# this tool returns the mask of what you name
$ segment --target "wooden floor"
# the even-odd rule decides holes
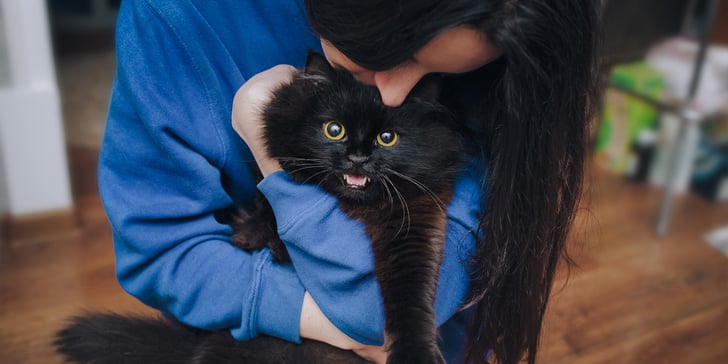
[[[658,238],[653,233],[653,220],[660,195],[657,189],[628,183],[604,173],[596,173],[577,224],[571,253],[580,267],[560,271],[544,330],[540,363],[577,363],[581,364],[614,363],[656,364],[669,363],[728,363],[728,259],[705,243],[702,236],[711,229],[728,224],[728,205],[716,206],[691,196],[677,201],[667,237]],[[111,235],[95,189],[95,151],[75,147],[71,152],[74,191],[83,230],[77,235],[0,251],[0,363],[53,364],[62,362],[49,345],[53,332],[61,326],[65,317],[89,309],[146,312],[150,311],[120,289],[114,278]]]

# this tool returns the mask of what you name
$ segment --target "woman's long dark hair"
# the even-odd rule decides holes
[[[599,0],[306,0],[306,10],[313,30],[359,65],[371,70],[388,69],[409,59],[421,47],[441,32],[457,25],[468,24],[478,28],[504,52],[502,58],[486,66],[489,77],[482,85],[483,103],[478,118],[484,135],[481,143],[489,162],[486,190],[488,204],[480,220],[481,237],[471,267],[472,296],[469,303],[476,306],[476,321],[469,334],[468,362],[487,363],[484,353],[492,350],[497,363],[516,364],[525,356],[530,364],[535,362],[542,325],[557,264],[564,255],[567,236],[581,195],[584,161],[587,150],[588,128],[596,92],[595,48],[597,44]]]

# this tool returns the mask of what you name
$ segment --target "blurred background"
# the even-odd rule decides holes
[[[728,363],[728,87],[728,0],[604,0],[604,40],[600,54],[604,84],[598,116],[594,124],[586,190],[569,246],[574,265],[561,267],[545,324],[540,360],[544,363]],[[86,309],[152,312],[122,291],[114,277],[111,235],[96,188],[96,165],[115,68],[113,33],[120,0],[0,0],[0,363],[63,363],[51,348],[52,335],[66,317]]]

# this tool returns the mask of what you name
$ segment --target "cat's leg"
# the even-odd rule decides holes
[[[252,211],[238,211],[232,219],[231,225],[233,229],[232,240],[233,244],[245,250],[253,251],[266,247],[270,248],[272,254],[275,260],[280,263],[290,263],[290,258],[286,249],[277,232],[277,227],[275,217],[272,208],[260,192],[256,198],[254,207]]]
[[[376,262],[376,272],[382,291],[386,319],[385,324],[388,352],[388,364],[441,364],[445,363],[437,344],[437,330],[435,322],[434,304],[439,268],[442,258],[446,225],[446,214],[428,203],[418,207],[416,201],[410,201],[408,215],[400,212],[387,221],[385,231],[374,226],[371,230]],[[401,227],[404,220],[405,226]]]

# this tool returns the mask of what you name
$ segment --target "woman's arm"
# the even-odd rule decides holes
[[[232,194],[252,198],[256,192],[255,181],[247,161],[253,158],[230,126],[230,113],[234,88],[226,89],[225,81],[240,85],[243,81],[232,63],[226,60],[213,43],[206,43],[204,50],[193,42],[200,40],[182,32],[195,29],[197,19],[178,19],[185,27],[178,28],[165,14],[179,15],[188,2],[154,2],[129,0],[122,3],[118,20],[117,41],[118,67],[98,169],[100,191],[114,234],[117,276],[122,287],[143,302],[167,313],[187,324],[206,329],[231,328],[235,338],[246,339],[264,333],[295,341],[299,340],[299,321],[304,289],[293,267],[274,264],[267,250],[251,253],[233,247],[230,243],[230,227],[217,221],[215,213],[233,206]],[[159,10],[158,6],[175,7]]]
[[[320,309],[309,293],[307,291],[304,297],[301,315],[300,330],[301,337],[321,341],[345,350],[352,350],[360,356],[376,364],[385,364],[387,356],[383,346],[365,345],[355,341],[342,332],[330,322]]]
[[[284,84],[290,83],[297,70],[291,65],[277,65],[252,77],[242,85],[236,93],[232,108],[232,126],[249,147],[261,172],[264,177],[282,169],[278,161],[269,157],[262,135],[260,111],[271,101],[272,91]]]
[[[287,248],[301,281],[314,298],[324,314],[338,328],[356,341],[370,345],[381,345],[383,340],[384,317],[380,291],[374,273],[374,261],[369,238],[362,223],[352,220],[341,211],[335,197],[321,193],[317,186],[299,184],[293,181],[283,172],[279,171],[268,176],[259,184],[259,188],[266,196],[273,207],[278,223],[279,233]],[[455,195],[448,208],[448,223],[444,257],[440,272],[435,308],[437,325],[444,323],[460,308],[469,288],[469,275],[466,267],[468,259],[474,248],[474,233],[477,229],[477,220],[480,198],[478,173],[473,169],[469,169],[457,180]]]
[[[350,218],[342,212],[335,197],[325,193],[316,186],[294,182],[266,154],[261,136],[260,107],[268,102],[273,89],[290,80],[293,70],[285,66],[277,66],[253,77],[237,92],[233,108],[233,126],[251,148],[258,164],[268,170],[267,177],[257,186],[270,202],[275,213],[280,236],[285,243],[299,277],[326,317],[348,336],[359,342],[370,345],[382,345],[384,318],[380,291],[374,275],[374,259],[364,225]],[[436,317],[438,324],[443,323],[457,311],[469,288],[469,277],[464,264],[474,247],[473,231],[477,228],[477,219],[480,209],[480,175],[471,168],[458,179],[455,194],[448,210],[448,229],[445,253],[439,281],[440,290],[436,300]]]

